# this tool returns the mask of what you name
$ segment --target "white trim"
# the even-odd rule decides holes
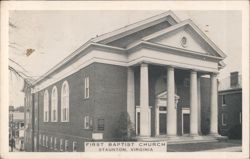
[[[54,150],[57,150],[57,137],[54,137],[54,146],[53,144]]]
[[[45,90],[44,94],[43,103],[43,122],[49,122],[49,101],[50,97],[49,99],[49,94],[48,90]],[[47,118],[45,118],[46,115]]]
[[[182,108],[182,136],[184,133],[184,119],[183,118],[184,114],[189,114],[190,116],[190,108]],[[190,122],[189,121],[189,123],[190,123]]]
[[[58,120],[58,93],[57,88],[58,87],[54,86],[51,93],[51,122],[57,122]],[[55,121],[54,119],[54,115],[53,113],[54,109],[56,113],[55,114]],[[54,93],[55,90],[55,95]]]
[[[107,43],[115,40],[119,38],[121,38],[125,36],[141,30],[149,27],[162,22],[167,21],[172,25],[168,18],[169,15],[176,23],[175,24],[180,22],[179,18],[171,11],[170,10],[168,11],[163,13],[152,17],[138,22],[132,24],[119,29],[105,34],[98,36],[100,37],[95,38],[92,40],[90,41],[97,42],[104,41],[104,43]]]
[[[140,113],[140,106],[136,106],[136,111],[134,112],[136,112],[135,116],[136,120],[135,118],[135,123],[136,127],[135,125],[136,129],[136,135],[138,135],[138,123],[137,125],[138,121],[137,118],[138,120],[138,113]],[[149,118],[149,130],[151,133],[151,112],[152,106],[149,106],[148,112]],[[149,133],[150,135],[152,134],[150,133]]]
[[[89,97],[90,90],[89,85],[89,76],[88,76],[84,78],[84,99],[88,99]]]
[[[61,122],[69,122],[69,113],[70,115],[69,110],[70,112],[69,108],[70,110],[69,106],[70,108],[69,102],[70,98],[69,100],[70,96],[69,97],[70,93],[70,90],[69,85],[67,81],[68,80],[65,80],[62,85],[61,90]],[[64,119],[63,109],[66,109],[66,119]],[[65,93],[67,94],[63,94],[63,88],[66,87],[66,91]],[[64,102],[65,102],[66,105],[64,105]],[[65,101],[63,100],[67,100]]]
[[[50,79],[47,79],[39,84],[35,86],[34,92],[40,91],[48,86],[53,84],[61,80],[66,77],[67,77],[83,68],[87,67],[87,66],[96,62],[97,63],[101,63],[114,65],[125,66],[132,66],[137,64],[141,62],[146,62],[159,65],[171,65],[178,68],[193,69],[199,70],[207,72],[213,72],[217,73],[218,71],[218,64],[214,62],[204,61],[205,60],[192,59],[193,62],[188,62],[192,58],[184,57],[175,55],[151,50],[147,49],[143,49],[128,56],[123,54],[112,53],[101,51],[94,51],[90,53],[89,53],[78,60],[73,64],[54,75],[52,75]],[[178,60],[173,60],[173,58],[176,59],[180,59]]]

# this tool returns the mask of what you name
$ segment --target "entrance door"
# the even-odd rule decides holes
[[[160,113],[159,116],[159,131],[160,135],[165,134],[166,134],[166,113]]]
[[[183,114],[183,134],[189,134],[190,132],[190,114]]]

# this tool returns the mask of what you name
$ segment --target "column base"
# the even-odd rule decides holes
[[[150,136],[143,135],[145,136],[143,136],[142,135],[134,137],[138,140],[136,141],[146,141],[150,138],[152,137]]]
[[[217,133],[209,133],[209,136],[214,137],[220,137],[222,136]]]
[[[168,135],[166,136],[167,140],[175,140],[180,139],[180,137],[176,135]]]
[[[191,137],[194,139],[203,139],[201,138],[203,137],[198,134],[190,134],[190,138]]]

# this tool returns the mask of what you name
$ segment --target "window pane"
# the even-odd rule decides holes
[[[98,129],[99,131],[103,131],[104,129],[104,119],[98,119]]]

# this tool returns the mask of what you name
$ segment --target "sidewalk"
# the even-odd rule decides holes
[[[195,143],[190,143],[178,144],[168,145],[167,147],[167,151],[170,152],[194,152],[203,151],[208,152],[206,151],[213,152],[211,151],[218,152],[238,152],[242,151],[242,147],[241,140],[235,141],[237,140],[227,140],[229,141],[213,142]]]
[[[235,147],[222,148],[220,149],[208,150],[202,151],[205,152],[242,152],[242,147],[241,146],[237,146]]]

